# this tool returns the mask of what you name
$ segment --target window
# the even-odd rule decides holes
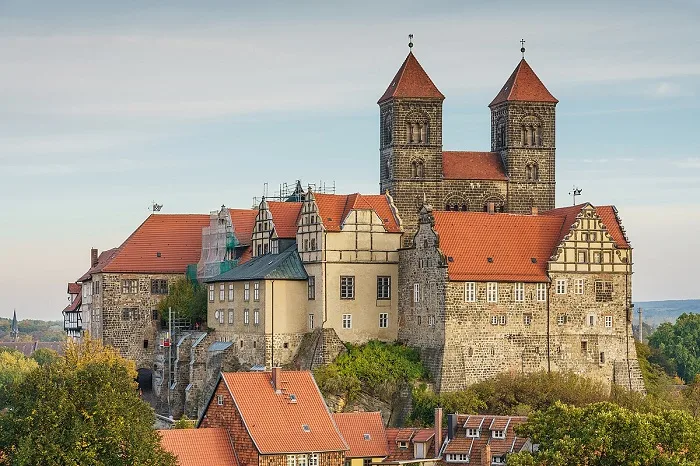
[[[455,462],[466,463],[468,460],[468,454],[447,454],[446,457],[446,461],[449,462]]]
[[[157,309],[153,309],[152,312],[152,320],[158,320],[159,318],[159,311]]]
[[[315,238],[311,238],[310,241],[310,250],[315,251],[316,249],[316,242]]]
[[[217,395],[217,405],[221,406],[224,405],[224,399],[223,395]]]
[[[498,325],[499,321],[499,319],[498,315],[494,315],[492,316],[491,317],[491,325]]]
[[[315,276],[309,276],[308,281],[308,299],[311,300],[315,300]]]
[[[244,324],[248,325],[249,323],[249,311],[250,310],[246,309],[244,311]]]
[[[498,299],[498,289],[497,291],[498,284],[495,282],[491,282],[487,283],[487,302],[494,303],[496,303]]]
[[[351,329],[352,327],[352,315],[350,314],[343,314],[342,317],[342,328],[345,329]]]
[[[308,457],[308,466],[317,466],[319,465],[318,458],[318,454],[314,454],[316,453],[312,454],[309,454]]]
[[[532,321],[532,314],[531,314],[528,313],[523,315],[523,321],[524,325],[528,326],[531,325]]]
[[[287,466],[296,466],[296,455],[287,455]]]
[[[371,466],[372,464],[372,458],[364,458],[363,461],[363,466]]]
[[[225,299],[225,286],[222,282],[219,287],[219,302],[223,302]]]
[[[127,294],[133,294],[138,292],[138,279],[125,279],[127,280],[122,280],[122,293]]]
[[[399,441],[398,443],[398,447],[401,449],[407,449],[408,447],[408,442],[404,441]]]
[[[524,301],[525,292],[525,288],[524,283],[515,283],[514,288],[514,300],[518,302],[520,302]]]
[[[417,323],[419,326],[422,325],[422,316],[417,316]]]
[[[313,330],[314,328],[314,314],[308,314],[308,326],[309,330]]]
[[[411,163],[412,177],[415,178],[423,178],[424,176],[424,162],[422,161],[414,161]]]
[[[497,439],[505,439],[506,435],[504,430],[493,430],[492,433],[492,438]]]
[[[255,310],[254,313],[254,325],[259,325],[259,310]]]
[[[479,428],[467,428],[466,431],[466,437],[469,438],[477,438],[481,435],[480,434]]]
[[[505,460],[503,456],[492,456],[491,464],[505,464],[506,461]]]
[[[390,294],[390,285],[391,277],[387,276],[377,276],[377,300],[389,300],[391,295]]]
[[[595,288],[596,302],[607,302],[612,301],[613,284],[609,281],[595,281]]]
[[[388,313],[380,313],[379,316],[379,328],[387,328],[388,326]]]
[[[537,301],[542,302],[546,301],[547,293],[546,283],[539,283],[538,282],[536,291],[537,297]]]
[[[595,315],[591,314],[589,314],[587,320],[588,326],[592,327],[595,326]]]
[[[583,353],[587,353],[588,347],[588,343],[586,340],[582,340],[581,343],[581,352]]]
[[[306,238],[303,242],[303,249],[304,251],[308,251],[309,247],[309,240],[307,239]]]
[[[602,256],[601,252],[595,251],[597,252],[593,252],[593,263],[599,264],[602,263]]]
[[[538,181],[539,179],[539,168],[537,164],[535,163],[528,163],[526,166],[526,180],[529,181]]]
[[[605,354],[604,352],[600,352],[599,357],[599,362],[600,364],[604,364],[605,362]]]
[[[499,320],[500,325],[505,325],[507,322],[507,316],[505,314],[501,314],[503,315],[500,315]]]
[[[587,255],[587,251],[583,250],[579,250],[577,254],[577,258],[578,263],[586,263],[588,262]]]
[[[428,318],[428,325],[430,326],[434,326],[435,324],[435,316],[431,315]]]
[[[219,310],[215,312],[218,317],[219,324],[223,325],[224,323],[225,316],[223,315],[225,314],[224,310]]]
[[[420,284],[418,283],[414,283],[413,288],[413,303],[419,303],[420,301]]]
[[[613,317],[609,315],[605,316],[605,327],[608,328],[612,328],[613,324]]]
[[[250,284],[251,283],[247,282],[245,283],[244,284],[244,301],[248,302],[250,299]]]
[[[228,287],[228,301],[232,302],[234,299],[234,286],[233,284],[229,284]]]
[[[297,466],[307,466],[307,456],[305,455],[297,455]],[[309,426],[305,424],[305,425],[302,426],[302,430],[305,432],[310,432],[310,430]]]
[[[234,312],[233,310],[229,310],[228,313],[228,324],[233,324],[234,322]]]
[[[122,320],[136,320],[138,317],[138,309],[136,308],[123,308],[122,311]]]
[[[574,283],[575,287],[575,294],[580,294],[580,295],[584,294],[584,279],[576,279]]]
[[[214,302],[214,285],[212,284],[210,285],[209,286],[209,302]]]
[[[567,290],[567,280],[565,279],[558,279],[556,282],[556,294],[566,294]]]
[[[254,295],[253,297],[254,301],[259,301],[260,297],[260,283],[258,282],[254,282]]]
[[[154,294],[162,294],[160,295],[168,294],[168,281],[163,279],[152,279],[151,282],[151,293]],[[99,282],[96,282],[96,294],[99,294]]]
[[[586,232],[582,232],[581,235],[581,241],[588,241],[589,237],[588,233]]]
[[[354,299],[355,293],[354,295],[355,287],[355,276],[340,276],[340,299]]]
[[[475,302],[476,300],[476,283],[474,282],[466,282],[465,285],[465,302]]]
[[[567,316],[564,314],[558,314],[557,319],[557,324],[559,325],[563,325],[567,323]]]

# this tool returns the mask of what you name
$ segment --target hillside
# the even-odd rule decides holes
[[[18,322],[20,336],[20,340],[27,341],[35,340],[48,342],[53,341],[63,341],[65,338],[65,334],[62,321],[47,321],[26,319]],[[11,319],[5,318],[0,318],[0,341],[6,341],[10,339],[10,335]]]
[[[636,325],[638,316],[636,312],[640,306],[643,310],[643,319],[645,323],[650,324],[653,328],[664,322],[674,322],[682,313],[700,313],[700,299],[695,299],[691,300],[675,300],[657,301],[635,302],[635,312],[634,321]]]

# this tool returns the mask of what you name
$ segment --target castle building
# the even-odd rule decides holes
[[[82,303],[82,288],[80,284],[76,283],[68,283],[67,289],[69,305],[62,311],[64,318],[64,330],[68,337],[79,342],[84,334],[81,305]]]
[[[400,213],[405,231],[404,244],[408,245],[417,226],[419,208],[425,201],[438,210],[455,211],[485,211],[490,209],[498,212],[529,213],[531,209],[548,210],[555,207],[555,109],[557,102],[523,58],[489,106],[491,111],[491,150],[487,152],[461,151],[444,151],[442,141],[442,110],[444,95],[440,92],[411,51],[378,102],[380,109],[380,189],[390,193]]]

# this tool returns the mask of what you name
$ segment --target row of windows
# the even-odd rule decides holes
[[[391,276],[377,276],[377,281],[376,296],[377,300],[391,300]],[[355,299],[355,276],[340,276],[340,299]],[[309,276],[308,281],[308,300],[315,300],[316,291],[315,276]]]
[[[222,326],[225,322],[228,315],[228,324],[233,326],[234,322],[234,310],[228,310],[228,314],[224,309],[220,310],[216,310],[214,314],[214,319]],[[243,323],[246,325],[250,324],[250,312],[248,309],[244,309],[243,314]],[[254,325],[259,325],[260,321],[260,315],[259,310],[254,310],[253,315],[253,321]]]
[[[148,313],[147,311],[142,313],[138,308],[130,307],[122,308],[121,316],[122,320],[139,320],[143,318],[147,318]],[[159,316],[159,311],[155,309],[151,311],[151,320],[158,320]],[[99,320],[99,314],[93,314],[93,320]]]
[[[352,329],[352,314],[342,314],[342,329]],[[388,328],[388,313],[379,313],[379,328]],[[309,322],[310,328],[313,328],[313,314],[309,314]]]
[[[490,319],[490,323],[495,326],[500,325],[506,325],[508,320],[508,319],[506,314],[493,314]],[[571,320],[567,314],[557,314],[557,325],[567,325]],[[595,326],[597,321],[595,314],[589,314],[585,320],[586,324],[591,327]],[[532,323],[533,317],[531,313],[525,313],[523,316],[523,324],[529,327]],[[613,317],[609,314],[604,317],[604,324],[606,328],[612,328],[613,322]]]
[[[613,284],[609,281],[597,280],[594,282],[595,302],[608,302],[613,300]],[[568,279],[557,279],[555,283],[555,290],[556,294],[561,295],[567,294],[568,284]],[[574,279],[574,294],[584,295],[585,291],[585,279]]]
[[[101,287],[99,281],[93,281],[95,282],[91,282],[90,287],[83,283],[82,290],[82,294],[83,298],[85,298],[91,295],[98,295],[100,292]]]
[[[219,286],[219,302],[223,302],[227,300],[230,302],[234,301],[234,286],[232,282],[227,284],[221,283]],[[253,300],[257,302],[260,298],[260,282],[253,282]],[[244,285],[244,301],[250,301],[250,282],[246,282]],[[209,295],[209,302],[215,302],[215,284],[210,284],[208,289]]]
[[[122,294],[133,294],[138,293],[139,287],[139,279],[122,279],[121,284]],[[151,279],[151,293],[163,295],[168,294],[168,281],[165,279]],[[94,294],[99,294],[99,282],[97,282],[97,293]]]
[[[319,458],[318,454],[313,453],[311,454],[291,455],[287,455],[286,462],[286,466],[318,466],[319,462]],[[310,431],[307,425],[301,427],[306,431]],[[306,429],[303,428],[306,427]]]
[[[589,263],[589,257],[591,259],[590,263],[597,264],[608,263],[612,263],[612,256],[611,252],[605,251],[607,252],[594,251],[590,256],[588,250],[578,250],[576,255],[578,263]]]

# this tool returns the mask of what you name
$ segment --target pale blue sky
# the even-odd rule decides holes
[[[557,108],[557,205],[569,204],[568,192],[574,183],[584,188],[582,200],[617,206],[635,250],[634,300],[696,298],[700,239],[700,47],[698,2],[594,2],[562,7],[563,2],[465,1],[443,2],[347,2],[125,1],[116,2],[0,0],[0,316],[9,316],[16,307],[20,318],[59,319],[66,302],[65,285],[87,270],[90,246],[105,249],[119,245],[147,215],[151,199],[165,205],[163,212],[207,212],[220,206],[249,207],[253,196],[261,195],[264,183],[335,181],[340,192],[378,192],[378,110],[376,102],[406,56],[407,33],[415,34],[415,54],[446,98],[444,106],[444,149],[489,150],[489,112],[487,106],[517,64],[521,37],[526,38],[527,60],[560,103]]]

